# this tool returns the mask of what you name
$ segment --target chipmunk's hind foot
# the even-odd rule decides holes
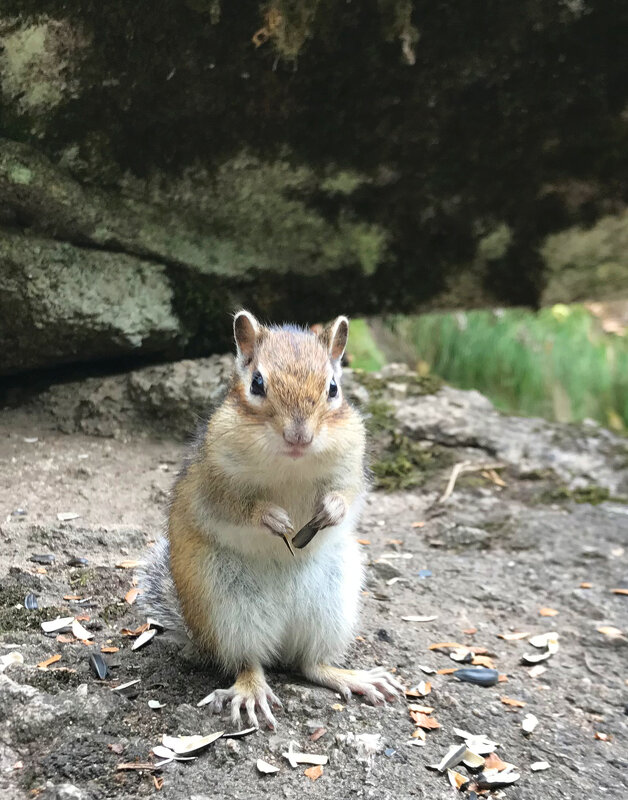
[[[388,701],[394,701],[403,695],[403,686],[389,673],[383,667],[377,667],[370,670],[358,670],[342,669],[325,665],[316,665],[312,667],[305,667],[303,671],[306,678],[313,682],[337,691],[348,701],[353,694],[363,695],[372,705],[381,705]]]
[[[242,711],[245,711],[248,723],[252,726],[259,727],[258,714],[260,714],[267,727],[273,730],[278,726],[271,708],[281,707],[281,702],[268,685],[261,668],[249,668],[240,672],[233,686],[228,689],[217,689],[201,701],[198,705],[208,705],[210,710],[215,713],[220,713],[226,708],[230,708],[231,720],[238,728],[242,728]]]

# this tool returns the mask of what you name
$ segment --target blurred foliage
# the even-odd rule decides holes
[[[369,372],[378,370],[385,364],[387,359],[378,346],[366,320],[362,319],[351,320],[350,334],[347,349],[347,353],[351,367],[357,369],[361,369]]]
[[[457,387],[477,390],[487,395],[497,407],[507,412],[538,416],[565,422],[592,418],[616,430],[625,430],[628,425],[628,342],[624,336],[605,334],[596,318],[583,306],[559,305],[536,312],[520,310],[475,311],[452,313],[434,313],[411,317],[398,316],[387,320],[387,324],[404,343],[410,343],[421,361],[427,363],[434,372]]]

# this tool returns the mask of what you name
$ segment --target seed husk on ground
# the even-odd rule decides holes
[[[538,761],[530,764],[530,769],[535,772],[542,771],[546,770],[550,768],[550,764],[545,761]]]
[[[406,616],[402,616],[401,618],[403,621],[424,623],[433,621],[437,619],[436,615],[410,615]]]
[[[58,512],[57,517],[58,521],[63,522],[70,521],[79,518],[81,515],[75,512]]]
[[[530,735],[534,731],[538,724],[538,719],[532,714],[526,714],[522,722],[521,726],[523,730],[526,735]]]
[[[273,774],[279,772],[279,767],[272,765],[261,759],[257,759],[256,766],[258,771],[263,774]]]
[[[50,633],[59,631],[65,628],[69,628],[74,620],[74,617],[68,617],[60,618],[61,617],[40,623],[42,630],[46,633]]]
[[[164,734],[162,738],[162,742],[163,746],[171,750],[177,755],[186,755],[206,747],[224,735],[224,730],[206,735],[196,735],[175,737]]]
[[[452,745],[435,768],[440,772],[443,773],[451,768],[456,766],[462,762],[467,748],[465,743],[458,745]]]
[[[74,619],[71,626],[72,632],[75,637],[80,640],[88,640],[94,637],[94,634],[89,631],[83,626],[80,623],[77,619]]]
[[[139,637],[135,641],[132,646],[131,650],[136,650],[140,648],[145,645],[153,639],[157,632],[155,629],[150,629],[141,633]]]

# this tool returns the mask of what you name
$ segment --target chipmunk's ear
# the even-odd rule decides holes
[[[328,350],[330,359],[335,362],[340,362],[344,353],[347,343],[349,327],[349,320],[344,316],[339,316],[334,321],[323,333],[321,337]]]
[[[249,312],[245,310],[241,310],[234,315],[234,335],[237,347],[238,356],[242,357],[246,363],[250,362],[253,356],[256,341],[260,332],[260,325],[256,318]]]

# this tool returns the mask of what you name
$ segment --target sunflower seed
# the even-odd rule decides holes
[[[43,565],[51,565],[55,563],[55,558],[54,554],[34,554],[30,556],[29,561]]]
[[[90,655],[89,662],[90,666],[96,675],[100,680],[104,680],[107,677],[109,670],[108,666],[103,656],[99,653],[93,653]]]
[[[28,593],[25,598],[24,605],[27,610],[38,610],[38,603],[36,595],[32,593]]]
[[[465,668],[456,670],[453,674],[455,677],[464,682],[467,682],[486,687],[495,685],[499,679],[499,674],[497,670],[482,668]]]
[[[89,565],[89,560],[84,557],[73,556],[67,561],[67,565],[73,567],[83,567]]]

